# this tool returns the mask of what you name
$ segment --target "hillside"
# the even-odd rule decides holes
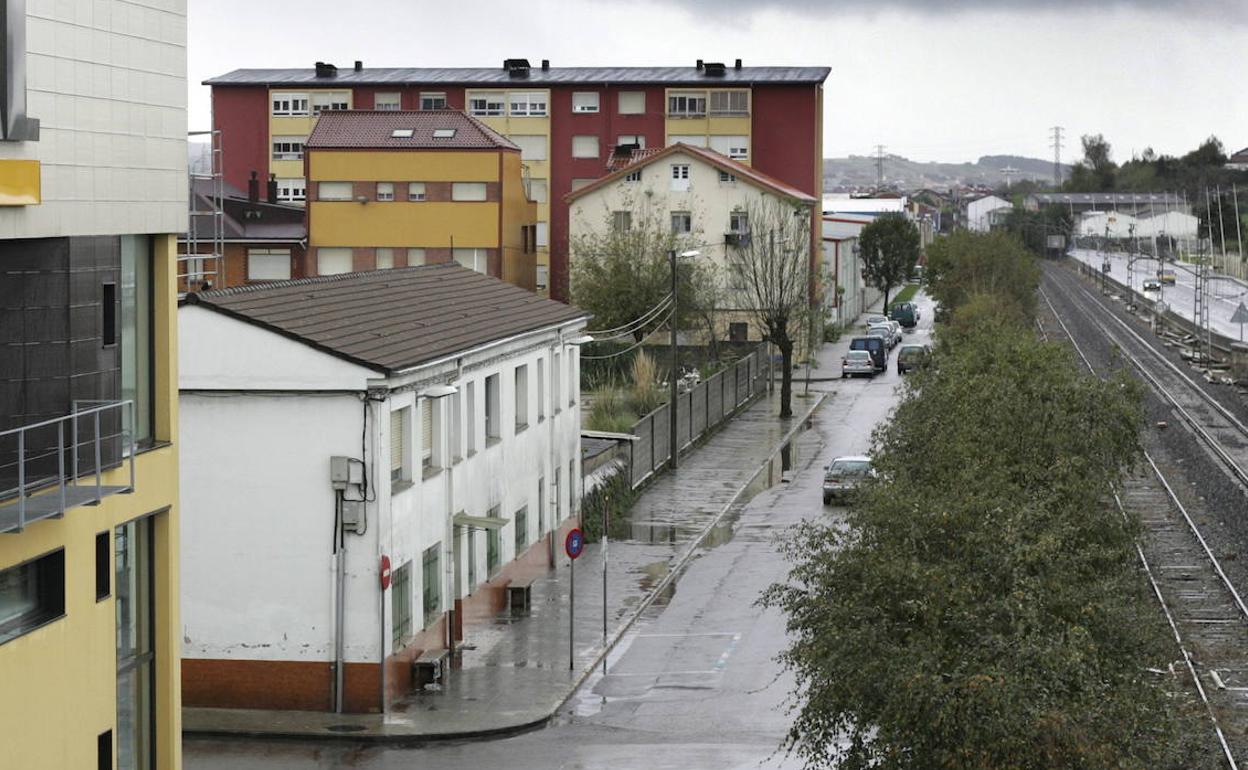
[[[1053,169],[1051,161],[1010,155],[981,156],[975,163],[950,163],[913,161],[898,155],[886,155],[884,159],[884,184],[904,189],[935,188],[969,185],[998,186],[1006,181],[1002,169],[1012,167],[1020,172],[1012,175],[1014,183],[1025,178],[1051,182]],[[835,191],[850,188],[874,187],[876,180],[876,159],[872,156],[851,155],[847,158],[824,159],[824,191]],[[1063,164],[1063,175],[1069,175],[1070,166]]]

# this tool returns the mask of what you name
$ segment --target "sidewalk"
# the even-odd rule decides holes
[[[414,694],[383,715],[193,708],[182,709],[184,735],[222,735],[410,743],[506,734],[540,727],[556,713],[635,620],[651,605],[665,605],[677,588],[677,576],[702,547],[714,547],[732,528],[724,515],[761,474],[780,472],[772,461],[824,399],[823,392],[802,399],[795,388],[793,419],[778,421],[778,389],[756,402],[682,458],[678,472],[662,474],[638,497],[627,522],[615,521],[611,532],[624,538],[607,543],[606,642],[604,646],[603,545],[588,544],[571,574],[568,560],[561,552],[557,567],[532,585],[533,612],[525,618],[496,618],[493,624],[465,628],[465,649],[454,664],[443,692]],[[569,666],[569,598],[575,578],[574,638]]]

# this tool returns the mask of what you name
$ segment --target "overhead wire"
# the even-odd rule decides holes
[[[586,332],[593,337],[595,342],[605,342],[634,334],[652,323],[659,315],[673,308],[674,304],[669,295],[667,300],[654,308],[641,318],[637,319],[628,326],[618,327],[619,331],[613,334],[608,334],[602,331],[592,332]]]
[[[579,360],[601,360],[613,358],[621,356],[631,352],[641,346],[645,341],[644,336],[643,339],[637,341],[625,349],[608,354],[600,355],[581,355]],[[671,316],[675,309],[672,310],[660,320],[663,322],[667,321]]]

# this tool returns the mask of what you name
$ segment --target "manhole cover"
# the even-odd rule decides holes
[[[331,725],[325,728],[330,732],[347,733],[362,732],[367,728],[362,725]]]

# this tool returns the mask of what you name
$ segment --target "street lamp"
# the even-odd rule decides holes
[[[690,250],[678,253],[673,248],[669,253],[671,273],[671,286],[672,306],[670,326],[670,337],[671,359],[669,416],[670,437],[669,441],[670,469],[675,471],[678,466],[677,414],[679,357],[677,339],[678,297],[677,258],[691,258],[700,256],[700,250]]]

